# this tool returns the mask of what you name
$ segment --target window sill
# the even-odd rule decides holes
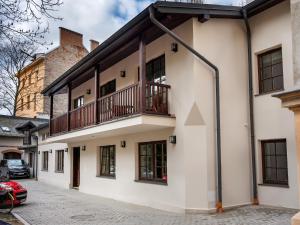
[[[274,94],[278,92],[282,92],[285,90],[283,89],[278,89],[280,90],[276,90],[268,92],[256,94],[255,93],[254,97],[264,96]]]
[[[108,176],[100,175],[95,176],[98,178],[103,178],[107,179],[116,180],[116,177],[114,176]]]
[[[63,171],[55,171],[55,173],[58,173],[63,174],[65,172]]]
[[[166,182],[155,181],[145,180],[134,180],[135,182],[140,183],[144,183],[158,185],[168,186],[168,183]]]
[[[274,187],[283,188],[289,188],[289,185],[277,184],[269,184],[263,183],[265,184],[257,184],[260,186]]]
[[[48,172],[48,170],[44,169],[40,170],[43,172]]]

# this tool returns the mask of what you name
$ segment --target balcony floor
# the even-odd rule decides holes
[[[174,128],[176,120],[174,117],[167,116],[149,115],[138,115],[127,118],[117,120],[106,123],[71,131],[67,133],[62,133],[48,138],[42,143],[73,143],[77,142],[90,140],[98,138],[102,138],[115,136],[131,134],[142,132],[146,132],[168,128]]]

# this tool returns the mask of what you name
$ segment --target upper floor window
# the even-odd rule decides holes
[[[283,90],[284,86],[283,77],[282,53],[283,52],[281,48],[273,50],[272,50],[262,54],[258,55],[258,59],[259,79],[259,93],[261,94],[275,91],[279,90]]]
[[[27,109],[30,109],[30,95],[28,95],[27,98]]]
[[[288,185],[288,174],[287,155],[286,140],[284,139],[281,139],[277,140],[271,140],[263,141],[261,142],[262,148],[262,155],[263,175],[263,184],[267,184]]]
[[[29,82],[28,80],[29,85],[32,84],[32,74],[29,74]]]
[[[147,81],[158,83],[165,83],[166,79],[165,68],[165,55],[163,55],[150,61],[146,64],[146,77]]]
[[[34,111],[37,111],[37,93],[34,93]]]
[[[74,100],[74,109],[76,109],[83,106],[84,104],[84,96],[81,96],[75,99]]]
[[[31,143],[31,135],[29,130],[25,130],[24,133],[23,144],[26,145],[30,145]]]
[[[152,142],[140,143],[139,146],[139,179],[141,180],[156,181],[166,183],[167,181],[167,152],[166,141],[158,141],[156,142]]]
[[[110,94],[115,92],[116,90],[116,79],[112,80],[108,82],[100,87],[100,97],[102,97]]]
[[[111,146],[101,146],[100,149],[100,176],[104,176],[115,177],[115,146],[113,145],[109,145]]]
[[[20,103],[20,110],[23,111],[24,109],[24,100],[25,99],[21,98]]]

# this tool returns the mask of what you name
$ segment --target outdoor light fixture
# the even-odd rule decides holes
[[[173,144],[176,144],[176,137],[177,136],[173,135],[169,137],[169,142]]]
[[[90,95],[91,93],[91,89],[87,89],[86,92],[86,94]]]
[[[49,153],[52,153],[52,149],[51,150],[50,148]]]
[[[126,147],[126,141],[124,140],[122,141],[121,142],[121,147],[124,148]]]
[[[65,148],[65,152],[67,153],[68,152],[68,148]]]
[[[171,49],[173,52],[177,52],[178,50],[178,44],[174,42],[174,43],[171,44]]]
[[[84,144],[82,147],[82,151],[86,151],[86,146]]]
[[[121,71],[120,72],[120,77],[125,78],[126,76],[126,72],[127,71],[123,70]]]

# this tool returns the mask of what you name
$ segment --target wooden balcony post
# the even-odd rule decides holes
[[[99,92],[100,76],[100,69],[98,64],[95,68],[94,74],[95,80],[95,97],[94,114],[94,120],[96,125],[99,121],[99,108],[98,110],[99,106],[98,102],[99,96]]]
[[[72,94],[72,89],[70,83],[68,85],[68,107],[67,111],[68,109],[67,114],[67,131],[70,131],[70,118],[71,120],[70,115],[71,108]]]
[[[146,89],[146,47],[144,37],[145,36],[141,35],[139,45],[139,60],[140,82],[139,80],[140,84],[140,108],[141,112],[145,112],[146,101],[145,97]]]
[[[51,137],[52,134],[52,124],[51,124],[53,117],[53,96],[51,93],[50,98],[50,116],[49,127],[49,131]]]

